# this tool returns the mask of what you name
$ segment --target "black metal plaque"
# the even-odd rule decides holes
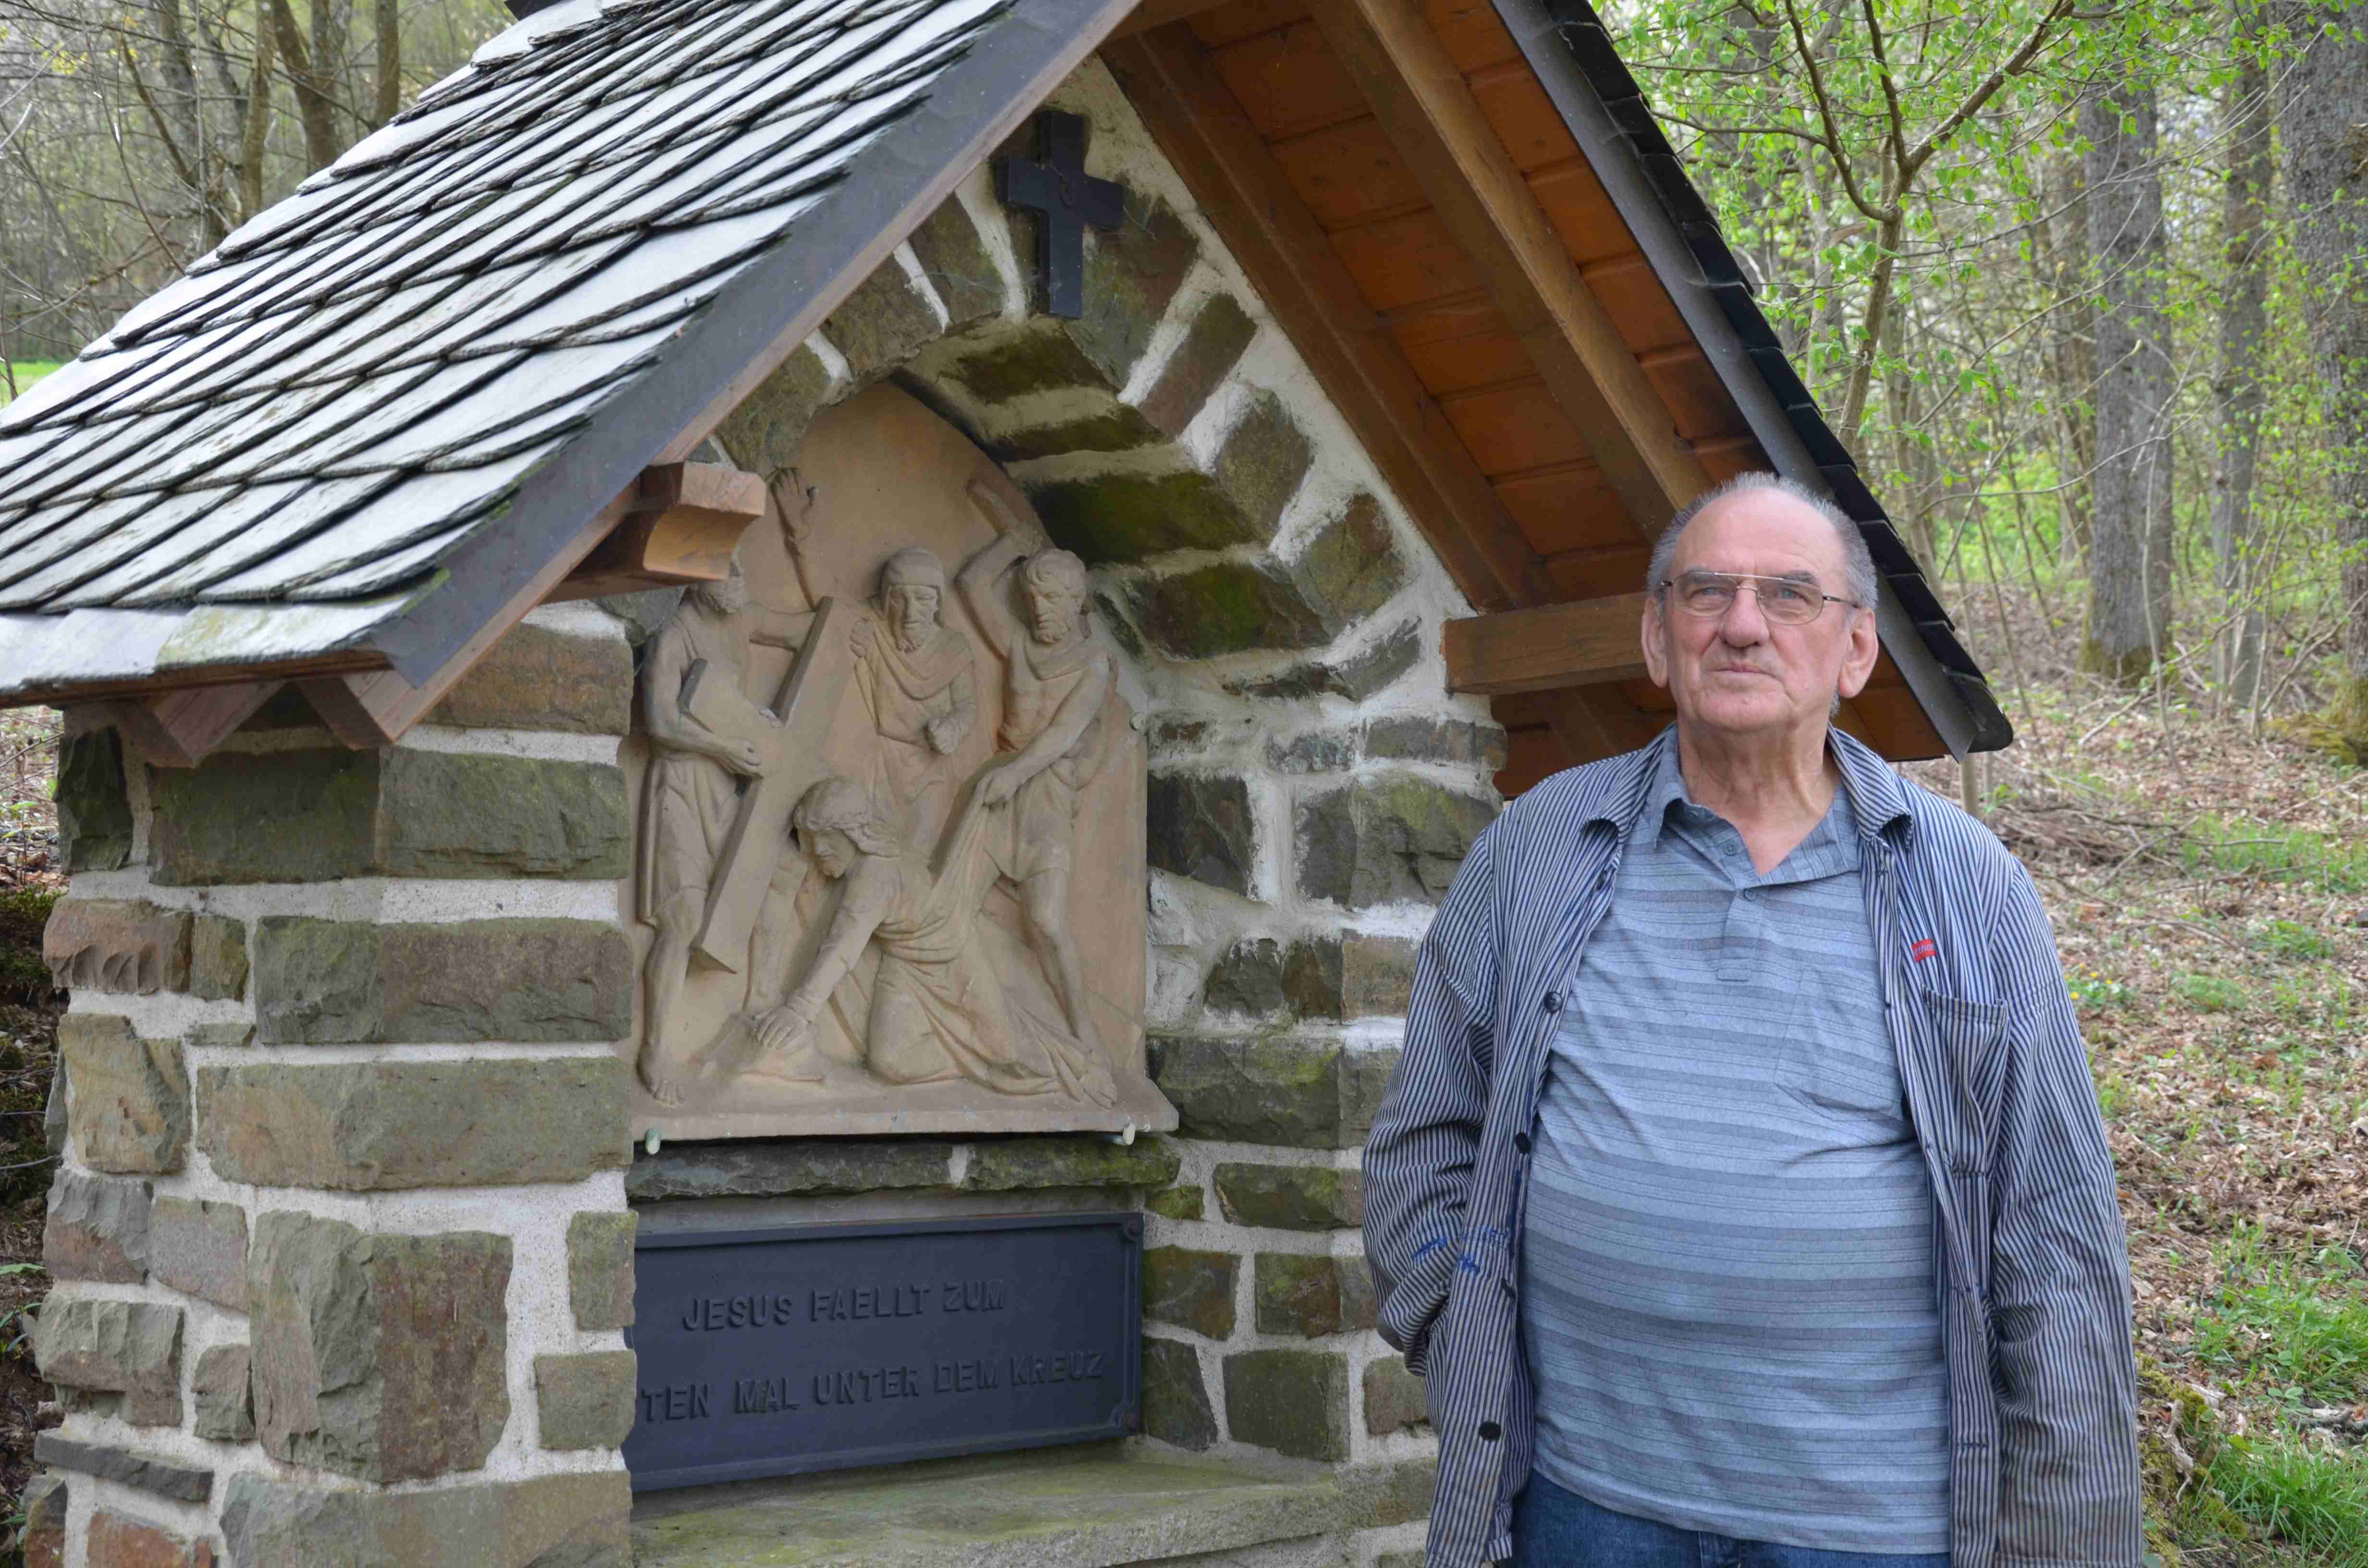
[[[635,1323],[626,1338],[638,1356],[636,1421],[623,1449],[635,1491],[1120,1437],[1140,1426],[1141,1215],[1116,1212],[646,1234],[636,1244]]]

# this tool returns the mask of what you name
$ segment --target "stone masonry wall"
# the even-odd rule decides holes
[[[69,1568],[166,1564],[628,1564],[626,1478],[616,1450],[632,1415],[631,1216],[624,1209],[624,1082],[609,1043],[631,1028],[632,965],[617,903],[632,825],[616,750],[629,716],[632,659],[621,623],[582,605],[536,611],[398,748],[341,749],[290,693],[193,771],[142,768],[93,713],[69,714],[59,807],[72,887],[46,934],[47,959],[74,995],[61,1029],[66,1149],[51,1197],[44,1253],[56,1287],[40,1314],[35,1353],[69,1414],[37,1443],[46,1476],[33,1550]]]
[[[1147,1198],[1145,1439],[1196,1453],[1404,1472],[1349,1547],[1360,1564],[1418,1549],[1433,1451],[1420,1386],[1372,1332],[1374,1304],[1361,1251],[1359,1150],[1399,1043],[1417,940],[1471,840],[1494,815],[1506,739],[1480,701],[1445,697],[1439,625],[1466,606],[1104,71],[1089,62],[1050,102],[1091,122],[1087,171],[1127,188],[1122,228],[1088,235],[1084,317],[1067,322],[1035,313],[1018,259],[1032,255],[1027,219],[1002,209],[982,167],[719,432],[719,443],[745,468],[786,464],[814,412],[892,374],[1006,462],[1055,539],[1094,568],[1097,621],[1125,649],[1127,692],[1149,733],[1153,1072],[1181,1113],[1178,1180]],[[1030,152],[1025,130],[1004,151]]]

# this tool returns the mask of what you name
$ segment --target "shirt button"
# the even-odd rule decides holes
[[[1562,999],[1557,992],[1549,992],[1544,997],[1542,1004],[1543,1010],[1550,1015],[1556,1014],[1562,1009]]]
[[[1747,902],[1758,902],[1759,896],[1757,890],[1744,890],[1740,896]]]
[[[1477,1428],[1477,1434],[1483,1441],[1497,1442],[1501,1437],[1502,1430],[1498,1423],[1492,1420],[1482,1422]]]
[[[1516,1151],[1525,1155],[1530,1152],[1531,1144],[1529,1135],[1524,1132],[1516,1132],[1512,1141]]]

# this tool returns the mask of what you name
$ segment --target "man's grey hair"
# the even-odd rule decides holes
[[[1832,526],[1841,548],[1850,597],[1858,606],[1873,611],[1878,602],[1879,585],[1876,569],[1859,526],[1831,500],[1793,479],[1767,472],[1749,472],[1731,477],[1678,510],[1658,538],[1649,562],[1647,589],[1654,592],[1668,581],[1678,542],[1688,525],[1712,505],[1740,495],[1764,492],[1779,493],[1813,509]]]

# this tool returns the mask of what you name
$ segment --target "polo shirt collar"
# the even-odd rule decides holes
[[[1864,840],[1884,835],[1903,842],[1911,835],[1914,820],[1907,794],[1908,787],[1879,755],[1848,733],[1829,727],[1826,744],[1840,773],[1859,835]],[[1673,777],[1680,792],[1683,783],[1674,722],[1644,747],[1619,759],[1627,771],[1603,796],[1604,805],[1587,819],[1590,825],[1600,821],[1627,835],[1645,819],[1658,825],[1672,796],[1664,786]]]

